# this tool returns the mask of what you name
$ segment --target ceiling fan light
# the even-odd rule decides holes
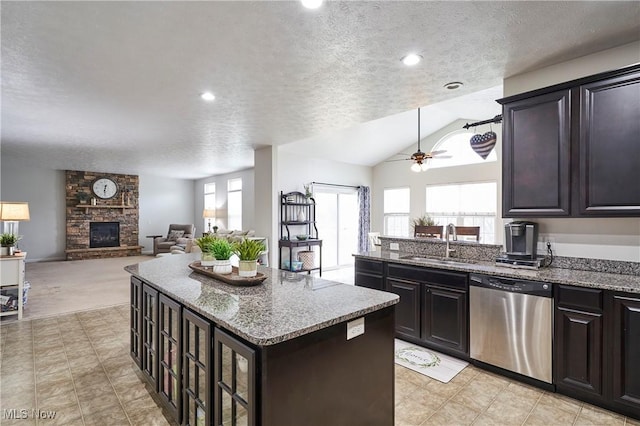
[[[421,171],[427,171],[428,167],[429,166],[425,163],[423,163],[419,166],[421,167]]]
[[[413,163],[411,166],[411,171],[416,172],[420,172],[422,170],[421,165],[417,163]]]

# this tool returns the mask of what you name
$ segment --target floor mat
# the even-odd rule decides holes
[[[435,379],[446,384],[469,364],[460,360],[414,344],[397,339],[395,339],[395,363]]]

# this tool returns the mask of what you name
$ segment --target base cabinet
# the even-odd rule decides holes
[[[196,426],[212,424],[213,417],[212,404],[212,348],[212,334],[213,326],[206,320],[184,307],[183,312],[182,334],[183,338],[183,358],[182,362],[183,370],[183,400],[182,404],[183,412],[183,425]]]
[[[613,371],[613,402],[619,410],[634,410],[636,418],[640,418],[640,369],[638,365],[640,361],[640,295],[627,295],[619,293],[613,295],[613,357],[612,361]]]
[[[141,368],[144,375],[155,390],[158,390],[158,365],[157,358],[158,348],[157,344],[158,336],[158,291],[143,283],[142,290],[142,307],[141,311],[142,325],[141,337],[142,341],[141,354]]]
[[[426,341],[464,354],[468,353],[467,306],[467,295],[466,291],[454,290],[435,286],[425,285],[424,287],[425,291],[424,295],[425,307],[423,311],[423,334],[422,338]]]
[[[142,304],[141,299],[142,282],[132,276],[130,283],[130,355],[138,367],[142,369],[141,358],[141,346],[142,342],[141,337],[141,308]]]
[[[360,259],[355,259],[355,285],[358,286],[370,288],[378,290],[384,290],[384,266],[383,262]]]
[[[163,294],[159,294],[159,316],[158,321],[159,333],[158,344],[158,393],[165,406],[179,424],[181,422],[182,396],[182,370],[181,343],[182,339],[181,330],[182,312],[181,305]]]
[[[399,295],[400,300],[396,307],[396,336],[457,356],[468,357],[468,274],[423,267],[417,267],[390,263],[386,263],[386,290]]]
[[[603,339],[603,290],[579,289],[562,286],[557,286],[555,316],[556,354],[555,360],[556,368],[556,376],[555,381],[558,388],[592,397],[600,398],[604,396],[603,391],[603,352],[604,348]]]
[[[604,290],[558,285],[556,289],[555,328],[555,383],[558,392],[640,419],[640,371],[637,367],[640,356],[640,296],[636,294],[620,293]]]

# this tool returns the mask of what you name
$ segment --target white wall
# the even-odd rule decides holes
[[[62,260],[66,258],[64,251],[66,247],[65,171],[42,168],[29,163],[28,160],[2,155],[0,180],[1,191],[0,196],[3,201],[25,201],[29,202],[31,221],[20,223],[19,232],[23,237],[19,244],[20,248],[28,252],[28,261],[41,261]],[[145,239],[145,235],[158,234],[166,234],[169,223],[192,223],[194,215],[194,187],[193,180],[172,179],[154,176],[142,175],[138,177],[140,182],[139,213],[139,243],[145,246],[144,252],[152,252],[151,239]]]
[[[194,199],[195,210],[193,213],[192,219],[196,225],[198,234],[205,230],[202,215],[204,208],[204,187],[205,183],[216,183],[216,219],[215,224],[222,229],[227,229],[227,180],[241,178],[242,180],[242,227],[244,230],[255,229],[255,223],[254,176],[254,169],[247,169],[242,171],[226,174],[213,176],[196,180],[194,186],[195,201]]]
[[[640,262],[640,218],[579,218],[557,219],[541,218],[533,220],[540,224],[540,241],[551,240],[556,253],[561,256],[593,258]],[[504,80],[504,95],[508,96],[619,68],[640,63],[640,41],[576,59],[508,78]]]
[[[373,167],[372,211],[372,231],[384,232],[384,190],[390,188],[409,187],[411,195],[410,214],[411,218],[423,215],[426,209],[426,186],[433,184],[498,181],[498,194],[502,194],[500,186],[502,133],[501,126],[495,126],[491,127],[497,135],[496,151],[499,161],[469,165],[430,169],[424,172],[417,173],[410,170],[411,161],[383,162]],[[456,120],[456,121],[429,135],[423,140],[421,149],[426,152],[431,151],[434,145],[441,139],[452,132],[461,130],[463,125],[474,120]],[[503,231],[501,226],[497,226],[497,232],[496,241],[503,241]],[[400,151],[405,153],[415,151],[416,143]],[[489,130],[489,125],[476,128],[479,134]],[[501,199],[498,195],[497,213],[501,211]]]
[[[26,222],[20,222],[18,231],[22,238],[19,242],[20,249],[28,252],[27,261],[42,260],[60,260],[65,259],[66,229],[65,214],[65,171],[34,167],[27,161],[2,155],[1,162],[1,183],[0,198],[4,201],[25,201],[29,203],[30,221]]]
[[[316,158],[311,158],[295,153],[287,152],[281,149],[278,154],[277,174],[278,188],[277,198],[279,191],[286,192],[297,191],[304,192],[303,185],[314,181],[317,182],[358,186],[372,186],[372,171],[371,167],[350,164]]]
[[[201,222],[194,222],[194,180],[178,179],[147,175],[139,175],[139,244],[144,246],[143,253],[153,253],[153,247],[152,240],[146,235],[167,235],[169,224],[184,224],[195,223],[197,232],[202,231]]]

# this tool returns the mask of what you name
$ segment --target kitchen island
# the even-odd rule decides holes
[[[181,424],[341,425],[394,425],[394,306],[399,300],[394,294],[346,285],[310,276],[264,268],[258,270],[268,278],[256,287],[234,287],[194,272],[187,266],[200,255],[185,254],[159,258],[124,268],[131,274],[131,355],[171,417]]]

